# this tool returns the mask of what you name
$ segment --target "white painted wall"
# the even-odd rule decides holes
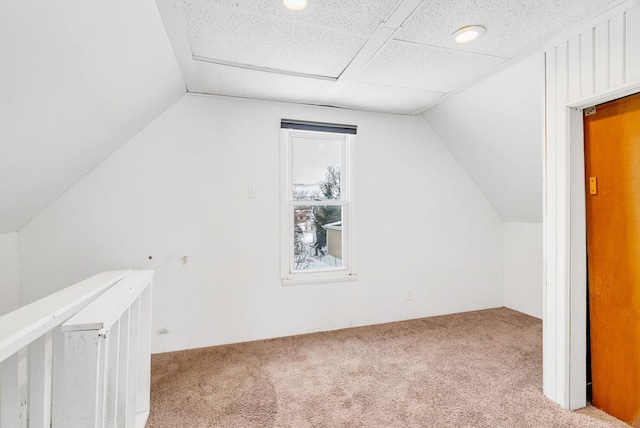
[[[538,318],[542,318],[543,282],[542,223],[504,222],[504,303],[506,307],[525,313]]]
[[[503,221],[425,121],[418,117],[397,116],[269,102],[187,95],[19,231],[23,301],[30,302],[101,270],[122,268],[155,269],[153,330],[168,329],[168,335],[154,335],[153,352],[167,351],[503,306]],[[359,220],[359,280],[350,283],[281,286],[279,268],[279,125],[282,118],[354,124],[358,126]],[[256,185],[257,199],[247,199],[247,185]],[[405,301],[405,288],[413,288],[413,300]]]
[[[184,94],[185,86],[154,0],[121,0],[99,1],[69,0],[58,2],[43,0],[7,0],[0,3],[0,177],[0,232],[15,232]]]
[[[542,222],[543,99],[544,77],[543,54],[539,51],[510,65],[506,68],[469,88],[443,101],[422,114],[505,221],[522,222]]]
[[[0,234],[0,316],[17,309],[20,305],[20,271],[18,255],[18,233],[8,233]]]
[[[542,51],[537,51],[473,86],[450,97],[423,114],[427,121],[493,205],[504,220],[504,302],[507,307],[542,318],[542,188],[543,138],[542,97],[544,71]]]

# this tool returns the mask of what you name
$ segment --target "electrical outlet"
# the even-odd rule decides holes
[[[412,290],[411,288],[408,288],[404,291],[406,291],[406,300],[411,300],[413,299],[413,295]]]

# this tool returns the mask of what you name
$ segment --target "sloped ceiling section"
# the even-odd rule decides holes
[[[543,56],[541,51],[516,63],[474,86],[451,97],[422,114],[505,221],[534,222],[542,221],[543,131],[543,102],[542,98],[544,81]]]
[[[186,89],[155,2],[151,0],[128,1],[124,0],[66,0],[61,2],[40,0],[5,0],[0,3],[0,232],[15,232],[185,93]]]
[[[534,1],[492,0],[308,0],[308,7],[301,11],[292,11],[285,8],[280,0],[157,0],[190,92],[275,100],[401,114],[417,114],[438,102],[442,96],[467,86],[490,74],[505,63],[534,50],[547,38],[618,0],[538,0]],[[467,25],[481,25],[487,28],[486,36],[465,45],[456,44],[451,36],[454,31]]]

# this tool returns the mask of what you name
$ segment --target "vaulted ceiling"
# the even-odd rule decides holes
[[[186,89],[154,0],[140,1],[117,0],[103,1],[67,0],[60,2],[41,0],[2,0],[0,4],[0,233],[17,231],[184,94]]]
[[[510,222],[542,222],[543,202],[543,113],[541,95],[544,89],[543,55],[538,51],[465,90],[451,96],[422,114],[440,138],[504,220]]]
[[[195,92],[333,106],[401,114],[417,114],[435,104],[444,95],[457,90],[491,73],[508,61],[539,47],[546,39],[616,0],[309,0],[307,9],[292,11],[284,7],[281,0],[157,0],[189,91]],[[456,44],[450,34],[467,25],[483,25],[487,31],[485,36],[468,44]]]

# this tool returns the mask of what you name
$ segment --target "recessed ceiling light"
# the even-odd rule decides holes
[[[477,25],[472,25],[470,26],[466,26],[459,29],[452,34],[456,43],[467,43],[472,41],[484,35],[486,31],[485,27]]]
[[[297,11],[300,10],[304,9],[307,5],[307,0],[283,0],[283,2],[284,6],[291,10]]]

